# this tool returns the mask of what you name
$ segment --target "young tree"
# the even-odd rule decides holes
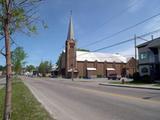
[[[36,10],[35,10],[39,2],[43,1],[41,0],[0,0],[0,35],[4,36],[5,38],[5,49],[6,67],[6,92],[5,101],[4,114],[3,119],[6,120],[10,120],[11,118],[11,104],[12,88],[12,84],[11,77],[12,73],[11,66],[11,60],[10,43],[10,35],[16,32],[17,31],[21,31],[24,33],[29,34],[32,32],[36,32],[36,29],[35,22],[40,19],[34,15],[36,15]],[[43,22],[44,27],[48,27],[44,24]]]
[[[60,68],[62,59],[62,57],[64,53],[61,53],[59,56],[57,61],[56,64],[58,67],[59,68]]]
[[[49,73],[52,69],[52,67],[51,62],[47,61],[42,62],[44,61],[42,61],[39,66],[38,68],[39,72],[40,73],[41,73],[44,78],[48,72]]]
[[[52,70],[52,64],[51,60],[48,64],[48,72],[51,72]]]
[[[47,66],[44,62],[41,62],[38,68],[39,73],[41,73],[44,78],[46,76],[46,72]]]
[[[90,50],[81,48],[77,48],[77,52],[78,51],[90,52]]]
[[[2,73],[3,76],[5,73],[6,67],[1,65],[0,66],[0,70]]]
[[[20,74],[22,70],[22,69],[24,66],[26,62],[24,61],[27,56],[27,52],[26,54],[24,50],[22,47],[18,47],[12,52],[11,57],[12,63],[14,72],[17,74]]]
[[[33,65],[28,65],[27,64],[26,69],[28,72],[34,72],[32,71],[36,70],[35,66]]]

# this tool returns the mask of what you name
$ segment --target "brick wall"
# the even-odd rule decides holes
[[[120,75],[121,75],[121,72],[122,68],[126,68],[126,64],[124,63],[115,63],[99,62],[95,61],[95,62],[82,61],[78,61],[77,64],[77,68],[79,73],[78,74],[79,77],[86,77],[87,73],[86,74],[87,68],[87,67],[92,68],[96,68],[96,72],[94,74],[96,73],[96,76],[99,75],[103,77],[106,77],[106,72],[107,68],[115,68],[117,74]],[[92,73],[91,71],[90,74]]]

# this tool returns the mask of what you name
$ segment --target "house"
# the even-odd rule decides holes
[[[150,41],[144,43],[137,46],[138,50],[139,58],[139,65],[138,63],[139,68],[139,72],[141,76],[150,76],[153,80],[160,79],[160,37],[155,39],[154,39]]]
[[[67,39],[65,45],[65,49],[62,53],[62,54],[59,70],[60,74],[64,77],[69,78],[73,75],[75,76],[73,77],[86,78],[105,77],[111,77],[116,75],[117,76],[121,76],[122,70],[124,70],[124,68],[127,72],[129,76],[130,73],[131,77],[135,71],[135,62],[136,62],[134,58],[129,58],[129,59],[119,54],[102,53],[98,52],[80,51],[78,51],[76,47],[77,45],[74,35],[73,22],[72,17],[70,17],[69,27],[68,32]]]

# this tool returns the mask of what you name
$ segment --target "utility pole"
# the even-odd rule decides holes
[[[71,78],[73,82],[74,80],[74,57],[72,60],[72,73]]]
[[[5,39],[5,49],[6,65],[6,83],[5,98],[5,102],[4,111],[3,120],[11,120],[11,103],[12,91],[12,87],[11,72],[12,74],[11,65],[11,59],[10,44],[10,36],[9,27],[11,16],[10,9],[11,11],[11,5],[12,0],[3,0],[3,5],[4,15],[3,24],[3,28]]]
[[[135,72],[137,72],[137,47],[136,49],[137,42],[136,44],[137,41],[136,40],[137,38],[135,34],[134,36],[134,42],[135,54],[135,61],[136,59],[135,66]]]
[[[153,34],[152,36],[151,34],[151,40],[155,39],[154,38]]]

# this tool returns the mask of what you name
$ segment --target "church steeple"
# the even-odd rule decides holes
[[[75,40],[74,35],[74,30],[72,16],[72,10],[71,13],[69,24],[69,28],[68,31],[67,40]]]
[[[76,42],[74,36],[73,20],[72,19],[72,11],[71,14],[69,24],[68,34],[67,37],[65,49],[65,74],[68,79],[70,77],[71,78],[73,70],[76,70],[77,66],[76,57]]]

